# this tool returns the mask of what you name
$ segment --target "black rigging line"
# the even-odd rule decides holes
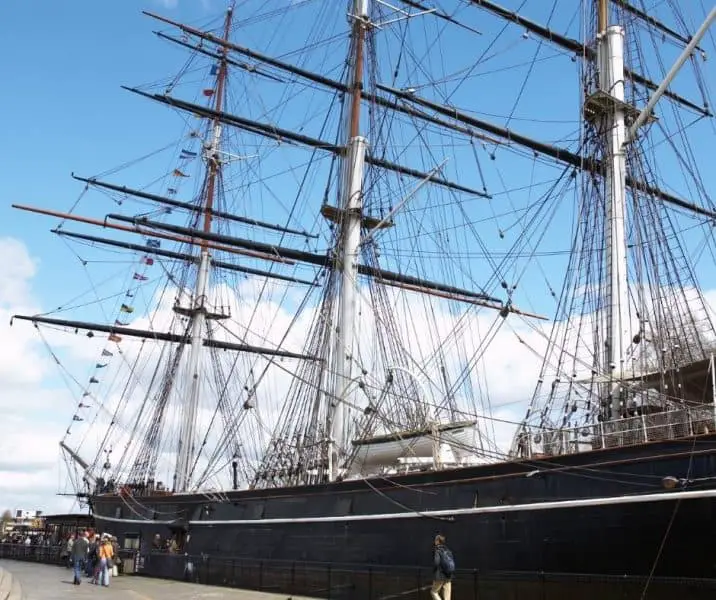
[[[478,119],[457,109],[441,105],[407,92],[380,85],[377,87],[407,101],[419,104],[460,121],[498,136],[510,142],[514,142],[573,166],[595,172],[601,172],[602,168],[599,162],[580,155],[566,149],[534,140],[505,128]],[[634,180],[631,176],[626,179],[628,186],[658,197],[670,203],[693,212],[716,219],[716,211],[709,210],[639,181]]]
[[[547,40],[572,52],[580,57],[584,57],[593,61],[596,60],[596,52],[593,48],[572,38],[558,34],[550,29],[523,17],[516,12],[505,8],[488,0],[467,0],[476,6],[484,9],[510,22],[517,24]],[[701,107],[675,93],[667,90],[664,95],[674,101],[705,116],[713,116],[708,107]],[[627,78],[652,90],[656,90],[659,86],[643,76],[625,68],[624,74]]]
[[[77,180],[85,182],[91,185],[102,187],[111,190],[149,200],[162,204],[179,208],[190,211],[194,213],[205,213],[204,208],[198,205],[187,202],[179,201],[162,196],[106,182],[100,181],[94,178],[85,178],[77,176],[76,177],[73,172],[72,177]],[[317,234],[311,234],[304,230],[297,230],[237,215],[224,211],[210,210],[211,217],[216,217],[283,233],[287,233],[305,236],[307,238],[318,238]]]
[[[426,11],[430,10],[430,14],[437,18],[444,20],[457,26],[476,34],[481,35],[481,32],[473,28],[462,23],[453,17],[446,13],[436,9],[428,7],[425,5],[414,0],[400,0],[402,3],[422,11]]]
[[[184,342],[184,337],[177,334],[167,332],[147,331],[134,328],[119,326],[110,326],[94,323],[47,318],[38,316],[13,315],[12,319],[26,320],[31,322],[97,331],[119,335],[125,335],[140,338],[179,343]],[[203,339],[204,346],[230,350],[249,352],[268,355],[307,360],[322,360],[319,358],[305,355],[277,349],[259,347],[246,344],[237,344],[216,340]]]
[[[195,263],[199,260],[197,256],[190,254],[177,252],[155,248],[149,248],[145,246],[116,240],[61,230],[53,229],[51,232],[61,236],[84,240],[91,242],[133,250],[172,259],[184,261],[190,263]],[[312,286],[318,285],[316,281],[305,280],[262,270],[245,267],[231,263],[217,260],[212,258],[211,261],[212,266],[223,269],[271,278],[284,281]]]
[[[330,256],[317,254],[218,234],[201,232],[193,229],[117,214],[109,214],[107,218],[131,223],[139,227],[147,227],[190,235],[199,239],[205,239],[211,241],[218,241],[229,245],[258,250],[267,253],[324,267],[330,265]],[[372,276],[387,282],[401,283],[476,299],[488,302],[501,303],[501,299],[490,296],[483,292],[472,291],[428,281],[410,275],[395,273],[366,265],[361,264],[357,266],[359,274]]]
[[[207,107],[191,103],[172,97],[144,92],[136,88],[122,86],[124,89],[161,103],[208,117],[216,118],[224,123],[271,139],[291,141],[303,145],[341,155],[345,152],[343,147],[302,134],[224,112],[216,111]],[[422,180],[427,179],[432,183],[477,196],[490,197],[482,192],[442,178],[407,167],[393,163],[368,155],[365,159],[367,163]]]
[[[673,29],[662,23],[650,15],[649,15],[644,6],[644,0],[639,1],[642,6],[642,10],[624,0],[610,0],[626,11],[638,17],[649,25],[668,35],[685,45],[689,44],[690,40]],[[703,53],[702,47],[696,46],[695,50]]]

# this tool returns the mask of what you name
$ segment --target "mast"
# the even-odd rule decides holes
[[[197,412],[201,387],[201,357],[204,326],[207,318],[206,298],[211,260],[208,243],[205,239],[201,245],[198,273],[192,310],[188,311],[192,319],[191,336],[191,349],[186,373],[190,379],[190,391],[185,403],[180,431],[174,488],[176,492],[187,492],[190,486],[192,459],[194,455],[194,442]],[[211,233],[215,191],[221,168],[220,154],[221,122],[217,117],[213,121],[212,141],[205,151],[205,156],[208,166],[208,171],[204,209],[203,228],[204,233]],[[217,112],[221,112],[227,71],[227,67],[225,59],[226,51],[222,51],[216,81],[216,92],[214,96],[214,107]],[[228,39],[230,30],[233,11],[231,7],[227,10],[224,31],[224,40]]]
[[[332,367],[333,383],[331,403],[330,426],[329,476],[332,481],[338,477],[340,450],[344,445],[344,400],[349,396],[349,389],[353,383],[353,352],[355,341],[355,315],[362,206],[362,188],[367,140],[360,136],[360,114],[363,83],[363,59],[366,31],[369,24],[369,0],[354,0],[352,13],[353,25],[352,33],[354,60],[352,82],[350,89],[351,98],[347,145],[343,166],[341,226],[336,255],[336,267],[340,272],[340,292],[338,308],[338,323],[335,329]]]
[[[628,286],[625,219],[626,207],[626,167],[624,142],[626,138],[624,91],[624,32],[620,26],[609,26],[608,0],[597,0],[597,14],[598,18],[597,47],[599,91],[607,101],[598,123],[605,148],[605,232],[606,254],[606,328],[604,342],[604,364],[605,374],[620,377],[625,367],[625,353],[629,343],[628,308]],[[619,391],[608,384],[607,398],[611,397],[610,407],[605,407],[606,416],[612,419],[619,418],[621,397]]]

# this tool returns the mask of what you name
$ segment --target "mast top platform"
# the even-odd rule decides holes
[[[628,103],[621,101],[607,92],[602,90],[597,90],[585,99],[584,110],[585,119],[594,124],[598,122],[606,116],[614,113],[618,110],[624,114],[625,123],[628,125],[636,121],[640,113],[639,109]],[[657,117],[651,116],[649,121],[655,121]]]

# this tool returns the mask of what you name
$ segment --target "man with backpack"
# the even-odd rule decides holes
[[[433,563],[434,567],[433,580],[431,591],[431,596],[433,600],[441,600],[440,592],[442,591],[442,600],[451,600],[451,589],[452,577],[455,570],[455,563],[452,553],[445,544],[445,537],[441,535],[437,535],[434,540],[433,553]]]

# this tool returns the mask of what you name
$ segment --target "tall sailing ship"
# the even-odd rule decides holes
[[[178,141],[106,175],[73,175],[85,188],[68,214],[18,204],[16,208],[61,219],[54,232],[83,259],[109,251],[129,258],[129,272],[56,314],[19,315],[51,342],[67,330],[98,354],[89,378],[72,382],[78,405],[60,446],[100,527],[118,535],[123,546],[147,549],[156,533],[190,554],[390,566],[426,564],[433,535],[445,534],[461,568],[498,572],[706,578],[716,577],[713,551],[716,447],[714,324],[697,274],[712,275],[714,207],[706,165],[715,136],[704,60],[715,10],[679,2],[652,3],[600,0],[496,3],[486,0],[243,1],[206,26],[190,26],[150,12],[160,38],[189,54],[176,76],[127,91],[177,113],[184,129]],[[97,218],[77,213],[91,197]]]

